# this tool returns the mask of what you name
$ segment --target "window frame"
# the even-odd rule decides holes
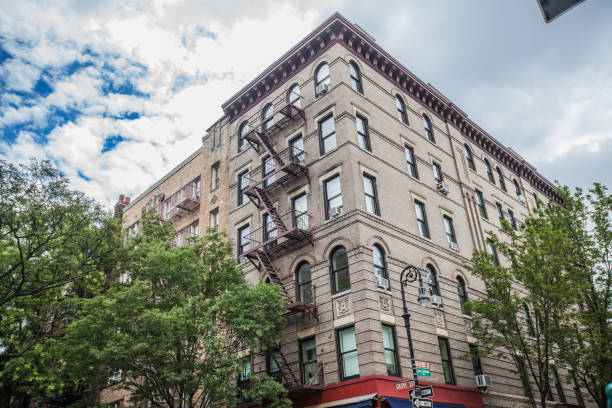
[[[476,171],[476,167],[472,152],[470,148],[467,143],[465,144],[464,145],[464,152],[468,166],[471,170]]]
[[[397,339],[396,334],[396,330],[394,325],[386,324],[382,323],[383,337],[383,348],[385,356],[385,362],[387,366],[387,375],[394,377],[401,377],[401,369],[400,358],[398,352]],[[389,351],[393,354],[394,362],[397,372],[393,373],[389,371],[389,367],[386,360],[386,352]],[[385,328],[391,329],[391,334],[390,338],[393,343],[393,348],[387,348],[384,343],[384,332]]]
[[[418,170],[415,153],[414,152],[414,147],[406,144],[404,146],[405,157],[410,176],[418,180],[419,178]]]
[[[274,125],[274,106],[272,102],[265,104],[261,112],[261,128],[262,132],[268,132]],[[267,114],[269,109],[269,115]]]
[[[479,211],[480,216],[488,220],[488,215],[484,199],[483,194],[480,190],[476,189],[475,188],[476,201]]]
[[[471,358],[473,370],[475,376],[481,375],[485,374],[482,368],[482,364],[479,352],[478,346],[473,344],[469,344],[469,350]]]
[[[500,266],[499,258],[497,252],[497,251],[491,240],[487,239],[486,241],[486,245],[487,253],[495,257],[492,261],[492,265],[495,266]]]
[[[434,179],[436,183],[440,183],[444,182],[444,178],[441,166],[440,164],[434,161],[432,161],[432,170],[434,177]]]
[[[308,198],[306,192],[303,192],[291,198],[292,222],[292,226],[302,229],[309,229],[308,206]],[[306,211],[299,214],[299,216],[296,212],[296,202],[304,197],[306,204]]]
[[[443,221],[445,232],[447,239],[448,243],[450,244],[452,243],[457,244],[457,241],[453,223],[453,218],[445,214],[443,214]]]
[[[250,224],[247,223],[237,229],[237,251],[238,259],[239,263],[244,262],[247,258],[242,254],[250,249],[250,240],[247,244],[243,242],[245,237],[251,233],[250,228]],[[247,229],[247,233],[243,236],[243,232]]]
[[[421,237],[430,239],[430,231],[428,225],[427,217],[425,208],[425,204],[421,201],[417,199],[414,199],[414,204],[416,216],[417,224],[417,228]],[[421,220],[419,217],[419,212],[417,209],[417,205],[420,209],[422,214],[423,219]],[[422,224],[423,228],[420,227]]]
[[[562,383],[558,373],[557,367],[553,365],[551,368],[552,368],[553,379],[560,402],[564,403],[566,405],[567,401],[564,390],[563,389]]]
[[[220,164],[221,163],[217,162],[211,166],[211,192],[215,191],[219,188],[220,180]]]
[[[445,379],[445,383],[451,385],[456,385],[456,379],[452,362],[452,357],[450,347],[449,339],[442,337],[438,337],[438,342],[443,371]],[[447,356],[447,358],[445,361],[443,354],[443,346]]]
[[[492,168],[490,163],[488,159],[486,157],[484,160],[487,172],[487,174],[489,182],[490,182],[495,185],[496,183]]]
[[[364,186],[364,193],[366,205],[366,211],[371,214],[378,216],[380,216],[380,210],[379,206],[377,190],[376,179],[375,177],[365,172],[362,173],[362,178]],[[366,180],[369,182],[373,191],[373,195],[368,194],[366,187]],[[373,212],[368,209],[368,199],[372,200],[374,208],[373,207]]]
[[[289,139],[289,145],[291,161],[293,161],[301,164],[305,164],[305,160],[304,139],[301,133]],[[295,146],[297,140],[301,140],[301,148]],[[301,153],[294,154],[297,153],[293,149],[300,149]]]
[[[325,220],[329,220],[330,216],[329,212],[331,208],[330,207],[330,201],[340,196],[342,202],[342,187],[340,174],[336,172],[336,174],[330,177],[323,181],[324,204],[325,214]],[[340,188],[340,194],[330,198],[328,195],[327,187],[330,182],[338,177]]]
[[[245,169],[237,175],[238,179],[237,192],[238,193],[237,200],[237,205],[240,206],[244,204],[248,201],[248,197],[245,193],[246,188],[243,184],[243,177],[248,177],[249,173],[250,173],[249,169]],[[247,185],[250,184],[249,182]]]
[[[424,123],[424,127],[427,137],[429,141],[435,144],[435,137],[433,129],[433,125],[430,118],[429,117],[426,113],[423,113],[422,115]]]
[[[263,156],[261,160],[261,164],[262,180],[265,179],[263,183],[264,187],[268,187],[269,186],[276,181],[276,174],[266,179],[265,178],[276,171],[276,162],[273,157],[268,154]],[[268,166],[268,163],[271,163],[271,166]]]
[[[424,269],[428,272],[427,278],[428,276],[427,283],[428,283],[430,296],[440,296],[441,298],[438,278],[438,274],[434,266],[429,262]]]
[[[301,91],[299,83],[295,83],[288,89],[287,94],[287,103],[301,109]],[[292,102],[291,95],[295,92],[293,92],[296,87],[298,91],[297,93],[296,91],[297,97],[298,98],[293,101]]]
[[[461,309],[462,314],[467,316],[471,316],[471,312],[467,308],[466,304],[469,300],[467,289],[464,279],[460,276],[456,276],[457,288],[457,292]]]
[[[311,303],[315,302],[313,297],[314,295],[312,288],[312,271],[310,267],[310,263],[304,260],[299,263],[296,268],[295,273],[296,298],[296,301],[304,303]],[[303,265],[308,265],[310,276],[310,280],[302,282],[300,282],[300,271]],[[310,287],[310,302],[305,301],[302,295],[301,288],[306,286]]]
[[[510,222],[511,225],[514,230],[518,230],[518,226],[515,219],[513,211],[510,209],[507,210]]]
[[[500,225],[502,225],[502,221],[506,219],[505,218],[503,211],[503,207],[501,203],[500,202],[496,202],[496,208],[498,213],[498,217],[500,222]]]
[[[388,276],[388,272],[385,252],[381,245],[377,243],[372,245],[374,275],[376,276],[377,269],[378,270],[382,271],[381,277],[385,279],[389,279]],[[379,252],[380,258],[382,261],[382,265],[376,265],[376,258],[374,252],[375,250]]]
[[[336,329],[336,340],[338,360],[339,370],[339,378],[340,382],[355,379],[360,377],[359,368],[359,362],[355,326],[353,325],[349,326]],[[357,374],[346,376],[344,372],[344,356],[350,353],[355,353],[357,356]],[[355,349],[348,350],[342,351],[341,346],[341,338],[342,332],[352,329],[355,340]]]
[[[239,126],[238,131],[238,136],[237,140],[238,144],[238,150],[237,148],[238,153],[243,152],[241,151],[247,150],[250,145],[244,136],[249,132],[249,125],[248,120],[244,120]]]
[[[219,208],[216,208],[211,211],[210,210],[209,228],[216,229],[214,230],[218,229],[219,225]],[[215,220],[215,224],[213,226],[213,219]]]
[[[307,379],[306,378],[306,365],[312,364],[314,363],[316,368],[315,373],[318,369],[318,356],[316,352],[316,340],[315,336],[314,336],[299,340],[299,353],[300,375],[302,384],[306,384]],[[304,344],[311,341],[314,343],[314,355],[315,359],[305,362],[303,358]],[[315,383],[319,383],[316,380]]]
[[[323,118],[318,121],[318,134],[320,149],[320,155],[322,156],[331,152],[332,151],[337,149],[337,140],[335,126],[335,121],[333,113],[330,113]],[[323,128],[322,124],[331,118],[333,125],[333,132],[324,137],[322,133],[323,132]],[[334,140],[335,146],[328,151],[325,151],[325,141],[333,136]]]
[[[370,139],[368,119],[363,116],[359,114],[356,114],[356,127],[359,147],[368,151],[371,152],[371,143]],[[359,129],[359,124],[360,120],[363,128],[363,134]]]
[[[355,62],[351,60],[349,63],[349,73],[351,81],[351,85],[352,89],[358,92],[363,95],[364,93],[363,88],[361,71]],[[355,71],[356,77],[353,76],[353,70]]]
[[[315,70],[314,75],[315,93],[315,97],[319,96],[319,92],[318,94],[317,89],[322,83],[328,83],[330,87],[331,85],[331,74],[329,66],[329,63],[326,61],[324,61],[319,64]],[[319,80],[319,74],[320,70],[325,66],[327,67],[327,76]]]
[[[344,246],[340,245],[335,247],[331,252],[329,258],[329,264],[331,284],[332,294],[344,292],[351,289],[350,274],[350,267],[348,257],[348,252]],[[334,268],[334,264],[333,260],[336,253],[341,250],[344,250],[346,258],[346,266],[336,269]],[[339,290],[336,283],[336,278],[339,273],[344,271],[345,269],[346,271],[348,286],[343,288]]]
[[[513,178],[513,183],[515,187],[515,192],[517,196],[517,198],[518,200],[518,197],[523,196],[522,191],[516,178]]]
[[[500,167],[498,165],[496,168],[497,175],[498,173],[498,178],[500,185],[501,189],[505,192],[507,192],[507,188],[505,183],[505,179],[502,171]]]
[[[409,122],[407,112],[406,105],[402,96],[396,93],[395,97],[396,105],[396,109],[398,113],[398,117],[400,121],[401,122],[406,125],[409,125]]]
[[[263,234],[264,242],[270,239],[278,237],[278,229],[277,225],[276,225],[268,212],[267,212],[262,215],[262,220]],[[277,242],[276,239],[265,246],[267,250],[275,246]],[[269,224],[273,225],[273,228],[268,228]]]

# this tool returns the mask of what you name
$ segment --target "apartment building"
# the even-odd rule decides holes
[[[248,281],[282,285],[287,300],[287,321],[277,349],[263,355],[245,355],[237,384],[244,387],[247,373],[275,375],[287,388],[296,407],[408,407],[410,385],[401,382],[412,377],[407,334],[402,316],[400,273],[409,264],[419,268],[431,302],[425,309],[418,304],[418,280],[405,288],[415,354],[422,384],[434,387],[434,408],[451,404],[468,407],[525,405],[525,390],[511,362],[493,357],[469,358],[479,344],[470,333],[471,319],[463,303],[483,295],[483,285],[463,267],[474,249],[496,251],[487,241],[487,233],[498,230],[502,217],[517,225],[540,203],[555,199],[553,185],[515,152],[496,141],[434,87],[423,82],[382,49],[371,36],[336,13],[221,106],[225,115],[209,128],[200,149],[137,198],[118,203],[126,233],[137,233],[139,217],[150,206],[176,225],[178,246],[186,236],[202,234],[209,225],[222,228],[235,238],[237,255]],[[581,393],[555,376],[552,399],[561,404],[583,405]],[[493,383],[485,394],[476,386],[475,375],[489,375]]]

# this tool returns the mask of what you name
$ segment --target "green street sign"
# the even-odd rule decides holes
[[[417,376],[424,376],[429,377],[430,375],[430,369],[421,368],[417,368]]]

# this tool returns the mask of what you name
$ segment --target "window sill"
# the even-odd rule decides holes
[[[350,289],[346,289],[340,292],[335,293],[331,295],[331,299],[333,300],[334,299],[351,293],[351,289],[349,288]]]
[[[471,320],[473,319],[471,315],[468,315],[464,313],[462,313],[463,318]]]

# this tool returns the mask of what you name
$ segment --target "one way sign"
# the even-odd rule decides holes
[[[416,399],[412,399],[412,403],[415,408],[432,408],[433,404],[431,400],[427,399],[419,398],[414,398]]]
[[[414,390],[410,391],[410,398],[412,399],[426,397],[433,397],[434,395],[432,386],[428,386],[420,388],[420,390]]]

